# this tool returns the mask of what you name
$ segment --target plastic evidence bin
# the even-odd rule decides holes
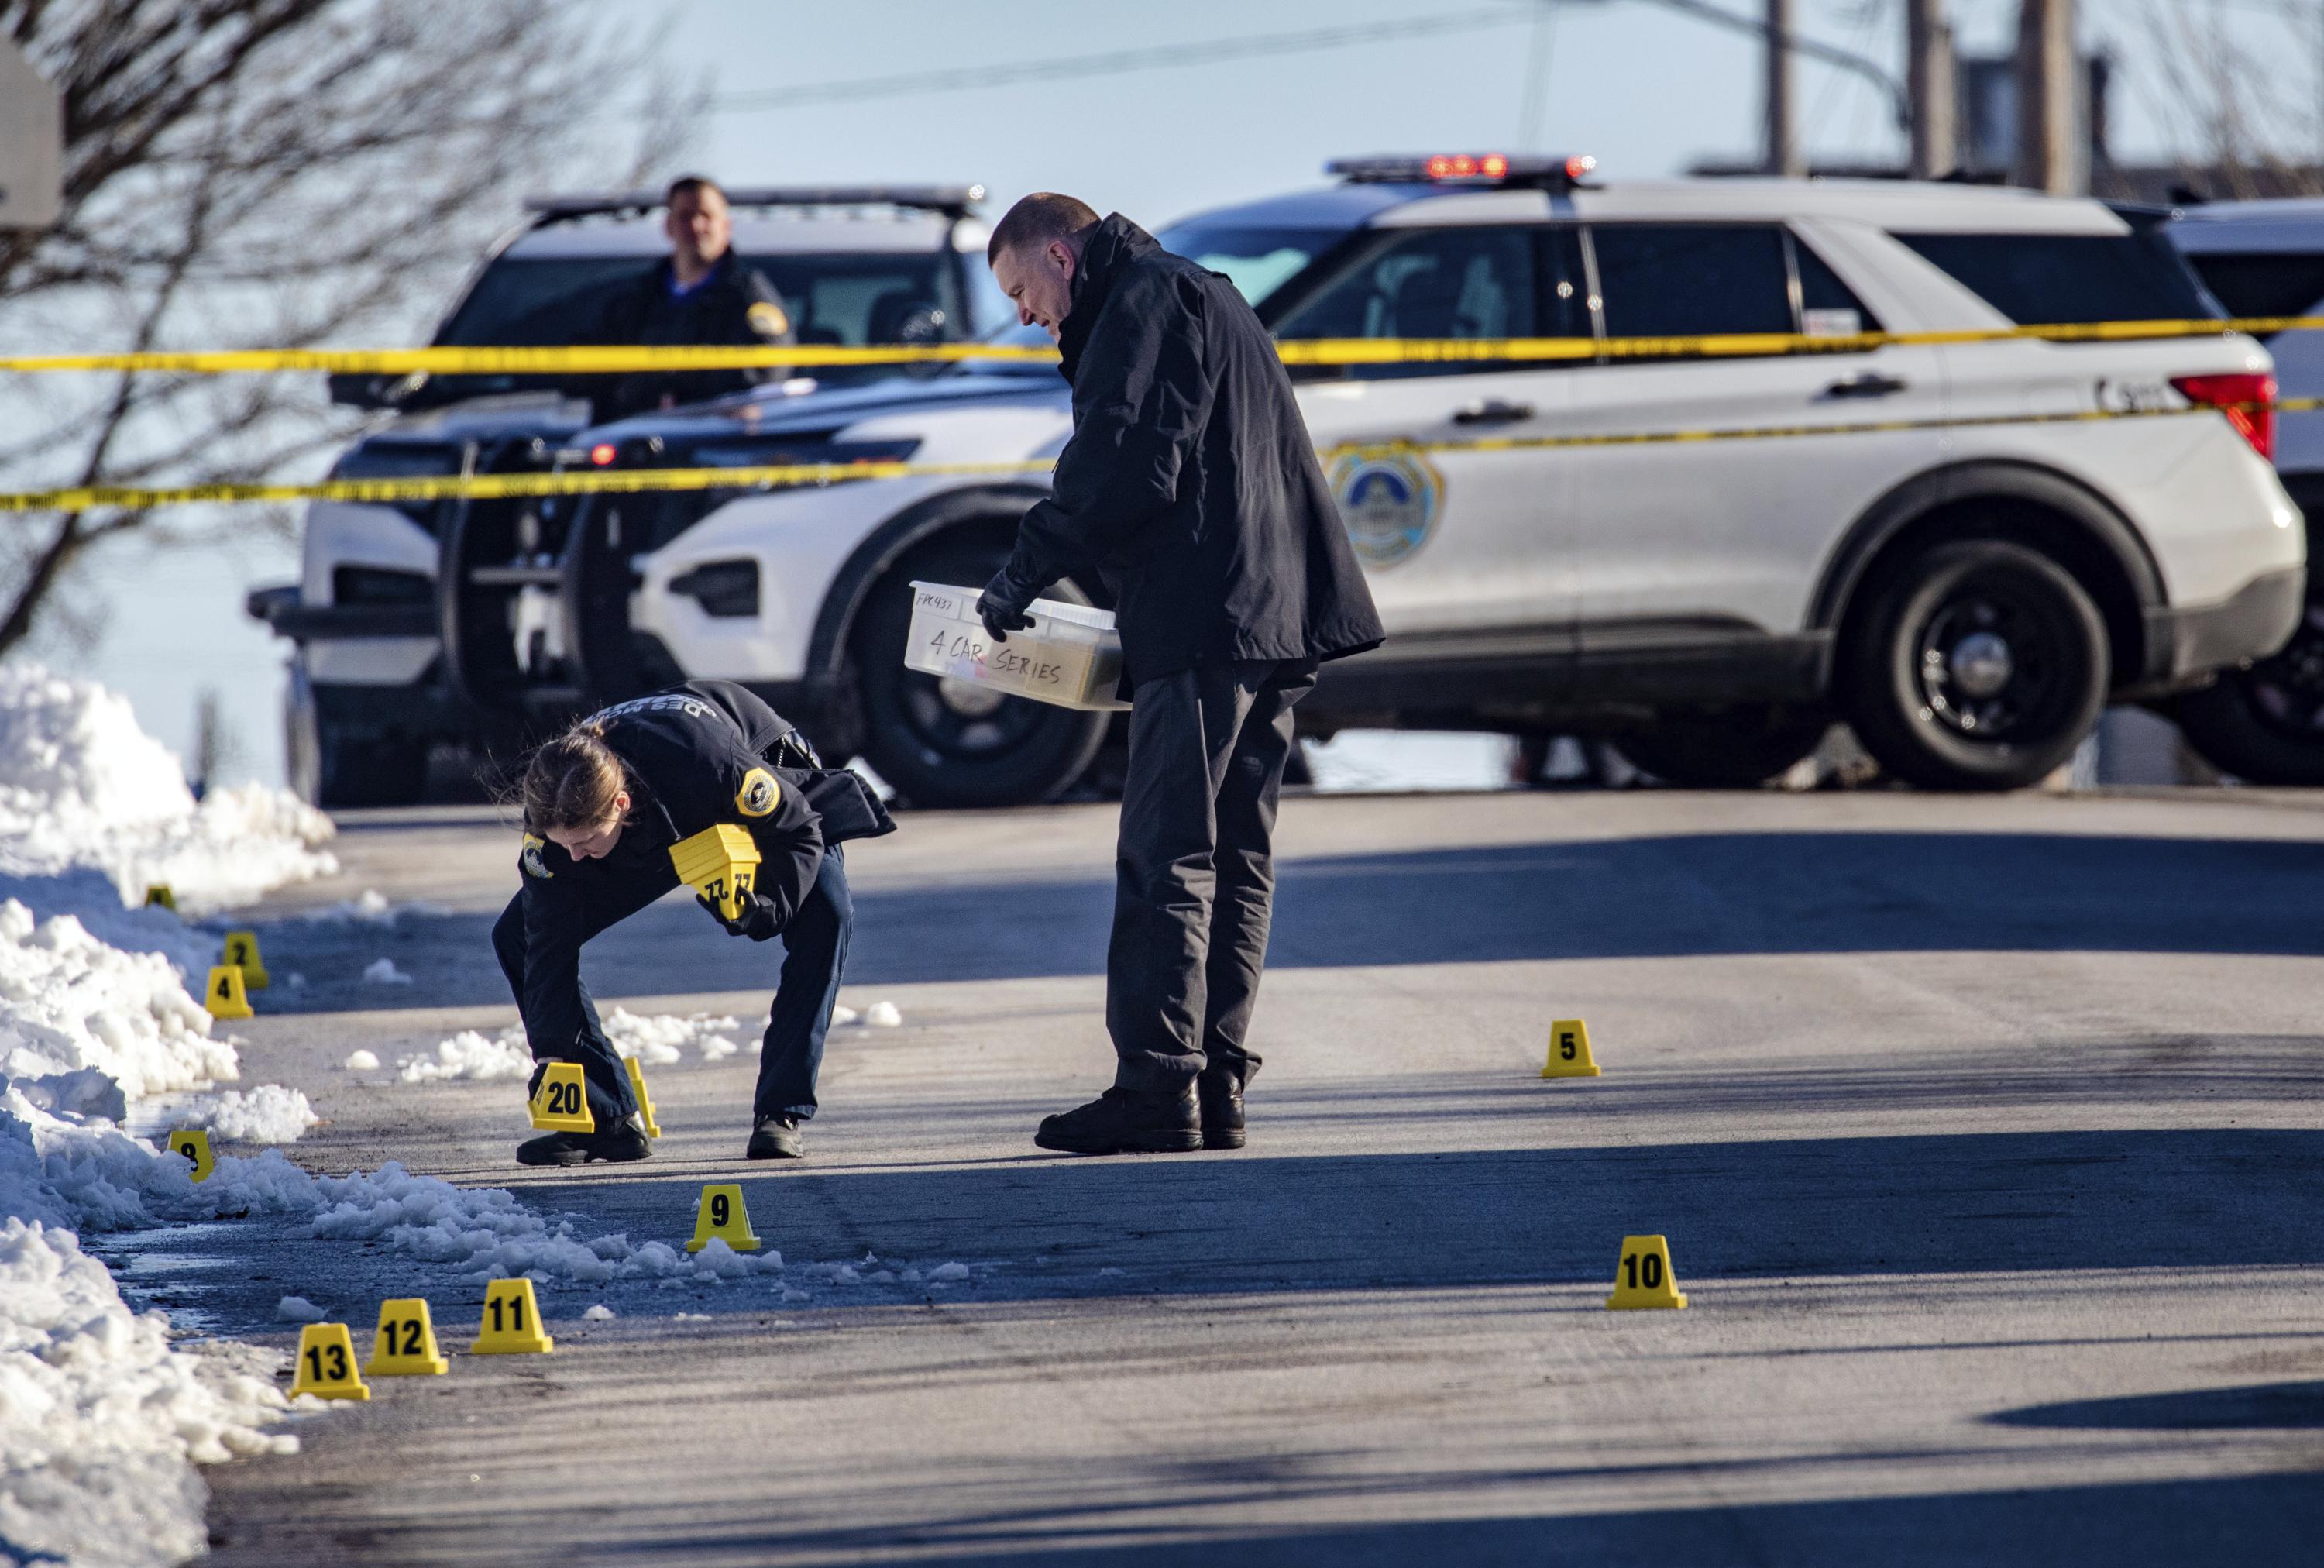
[[[1083,710],[1118,711],[1130,706],[1114,696],[1121,670],[1121,654],[1111,613],[1087,606],[1037,598],[1028,609],[1034,625],[1010,633],[1006,643],[994,644],[975,612],[981,589],[917,581],[904,662],[908,669],[1056,706]]]

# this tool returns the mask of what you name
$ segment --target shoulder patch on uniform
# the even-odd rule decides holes
[[[788,330],[790,325],[784,310],[773,302],[764,300],[752,303],[746,311],[746,318],[752,329],[764,337],[778,337]]]
[[[736,808],[745,816],[754,817],[765,816],[774,810],[780,798],[778,782],[770,772],[761,768],[752,768],[746,774],[735,799]]]
[[[545,840],[539,836],[528,834],[523,835],[520,859],[522,871],[527,875],[544,880],[552,879],[554,874],[546,866],[542,853]]]

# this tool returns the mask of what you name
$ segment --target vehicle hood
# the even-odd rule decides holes
[[[937,418],[951,410],[1006,405],[1063,409],[1070,403],[1070,387],[1047,366],[1040,366],[1037,374],[1019,370],[992,374],[972,372],[926,379],[897,379],[870,385],[787,395],[758,392],[690,408],[650,412],[583,431],[576,443],[624,442],[653,436],[671,443],[742,437],[822,434],[872,420],[923,415]]]

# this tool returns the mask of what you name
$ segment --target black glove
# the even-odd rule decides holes
[[[1013,562],[993,576],[980,596],[976,608],[984,627],[996,642],[1006,642],[1008,631],[1023,629],[1033,624],[1025,609],[1038,594],[1038,586],[1026,582],[1013,575]]]
[[[747,936],[755,941],[765,941],[776,936],[779,929],[775,904],[753,890],[743,893],[739,915],[731,919],[707,898],[697,894],[697,901],[724,927],[730,936]]]

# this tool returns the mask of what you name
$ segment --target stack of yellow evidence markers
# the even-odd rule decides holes
[[[669,852],[678,879],[713,904],[726,919],[738,919],[746,898],[753,887],[761,854],[748,830],[734,824],[718,824],[672,845]]]

